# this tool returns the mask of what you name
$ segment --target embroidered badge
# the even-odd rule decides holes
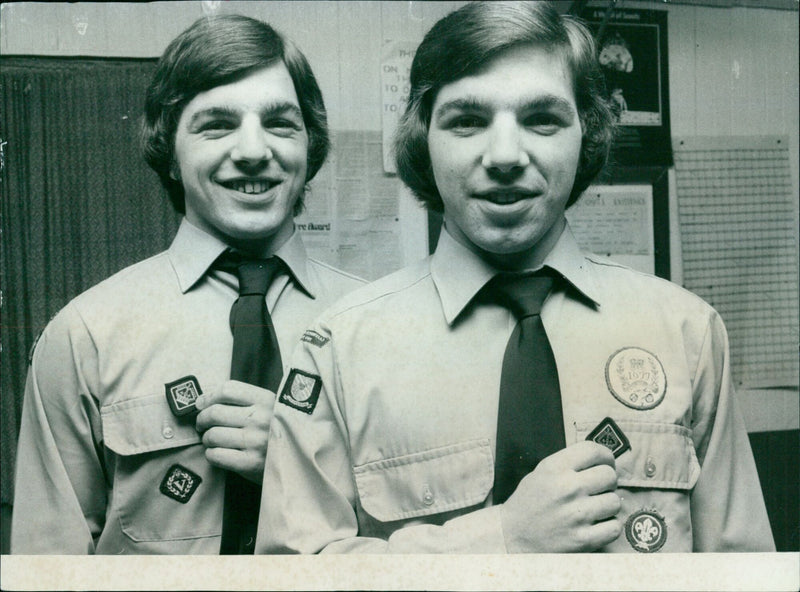
[[[292,369],[284,385],[279,398],[280,402],[311,415],[315,407],[322,387],[322,381],[320,377],[296,369]]]
[[[625,531],[627,539],[631,545],[636,551],[644,553],[650,553],[659,551],[665,544],[667,537],[667,526],[665,520],[657,511],[650,509],[643,509],[632,514],[626,522]]]
[[[628,407],[639,410],[647,410],[655,407],[662,402],[666,392],[667,381],[663,367],[658,359],[652,353],[640,348],[630,347],[620,349],[609,358],[605,370],[606,382],[610,391],[615,398]]]
[[[160,491],[165,495],[181,503],[187,503],[197,489],[202,480],[201,477],[189,469],[178,464],[175,464],[170,467],[160,485]]]
[[[590,440],[607,447],[611,450],[615,458],[619,457],[623,453],[631,448],[629,441],[621,429],[610,417],[606,417],[589,434],[586,439]]]
[[[307,330],[301,338],[301,341],[306,342],[321,348],[329,342],[329,338],[328,338],[313,330]]]
[[[180,417],[194,413],[197,409],[195,404],[198,397],[202,394],[202,390],[196,377],[189,375],[172,382],[165,384],[166,397],[172,412],[175,416]]]

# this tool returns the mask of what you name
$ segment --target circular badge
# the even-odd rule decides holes
[[[666,541],[667,537],[667,528],[665,520],[659,513],[654,510],[645,510],[643,509],[631,515],[626,522],[625,531],[627,539],[631,545],[636,551],[644,553],[650,553],[658,551],[662,548]]]
[[[608,359],[605,370],[607,386],[614,397],[627,406],[639,410],[646,410],[656,407],[663,399],[666,392],[666,377],[662,364],[652,353],[640,348],[630,347],[619,350]]]

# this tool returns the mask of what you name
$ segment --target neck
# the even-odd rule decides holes
[[[495,253],[484,250],[471,243],[466,245],[488,263],[499,270],[506,271],[526,271],[539,269],[558,241],[566,225],[566,220],[563,216],[557,222],[553,224],[543,237],[536,243],[527,249],[518,252],[506,253]]]

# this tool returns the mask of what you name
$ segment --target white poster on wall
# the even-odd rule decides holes
[[[652,185],[614,185],[610,186],[596,185],[588,188],[575,205],[567,210],[566,216],[579,245],[584,249],[644,272],[653,274],[655,269],[653,222]]]

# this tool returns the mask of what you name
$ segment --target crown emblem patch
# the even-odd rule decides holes
[[[666,392],[667,380],[662,364],[655,355],[643,349],[635,347],[628,347],[617,351],[607,361],[605,371],[606,380],[609,391],[618,401],[631,408],[639,410],[646,410],[654,408],[662,402]]]

